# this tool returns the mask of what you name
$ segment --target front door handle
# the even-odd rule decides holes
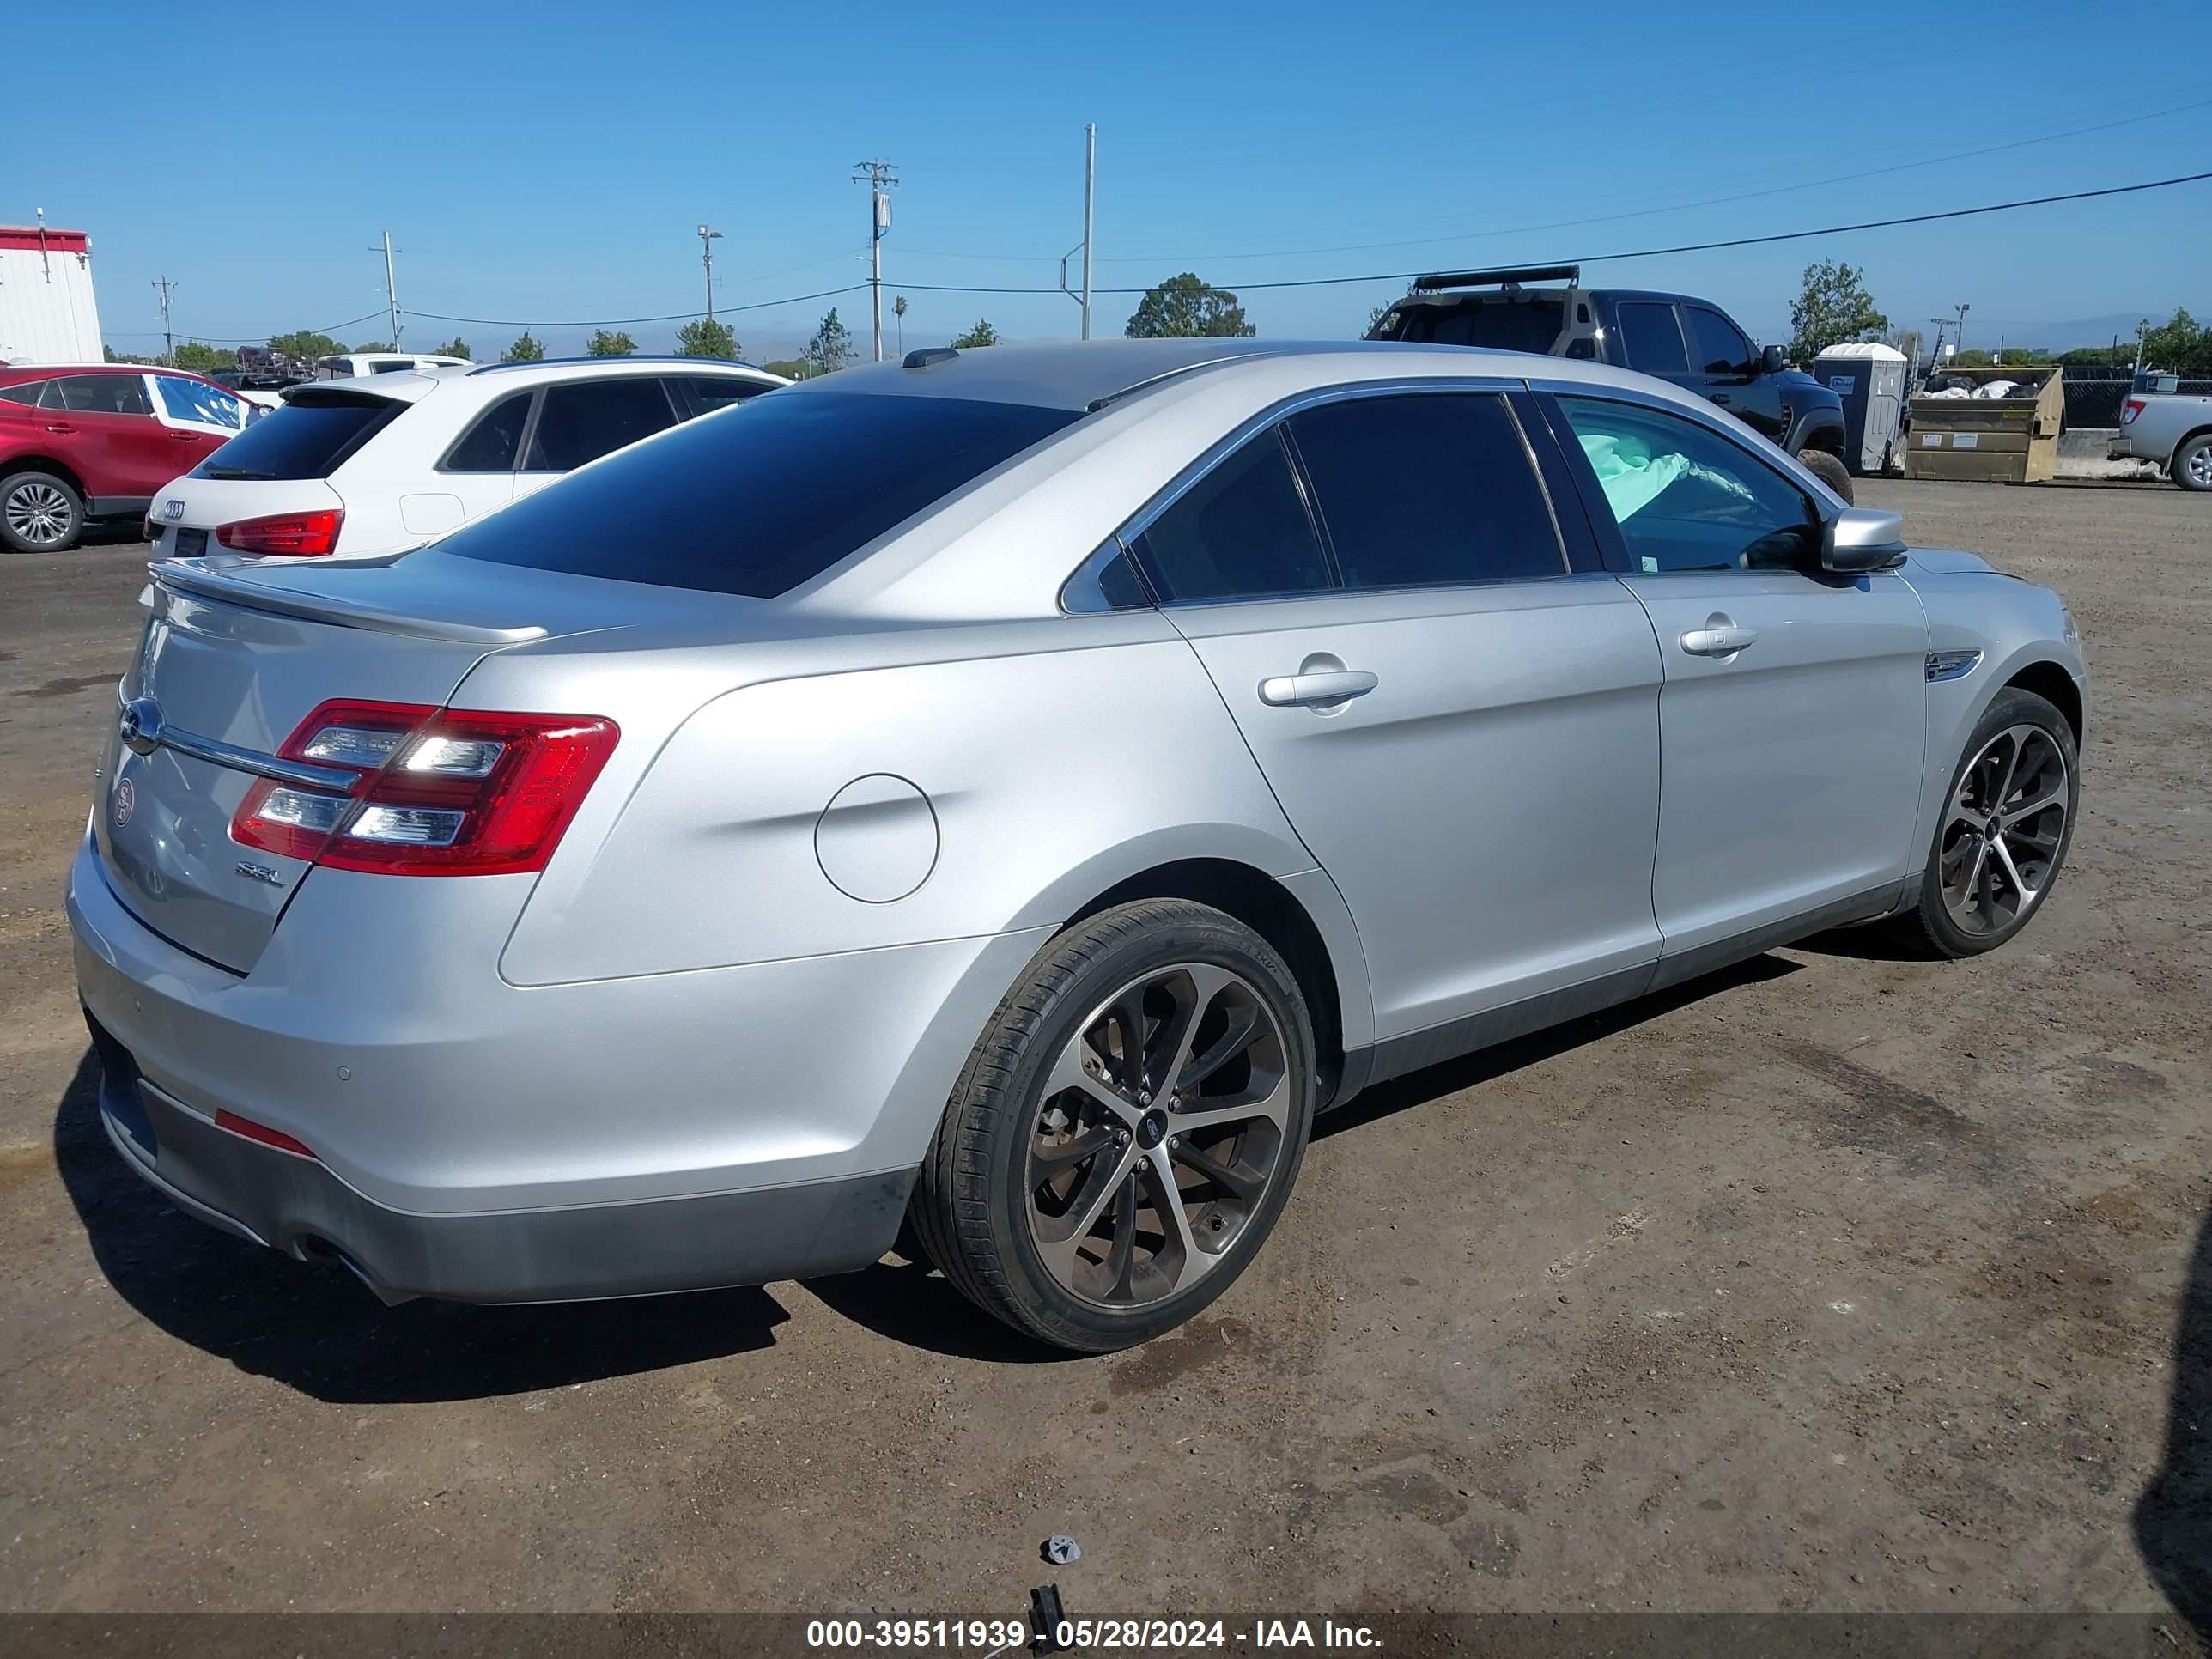
[[[1688,654],[1723,659],[1729,658],[1749,647],[1759,638],[1757,629],[1735,625],[1727,615],[1717,612],[1708,617],[1705,626],[1685,631],[1680,637],[1680,647]]]
[[[1326,672],[1307,672],[1263,679],[1258,689],[1261,702],[1273,706],[1307,706],[1342,702],[1367,694],[1379,684],[1378,677],[1372,672],[1341,669]]]
[[[1719,405],[1728,405],[1730,400],[1729,394],[1724,392],[1716,392],[1709,395],[1711,401]]]
[[[76,428],[71,424],[60,422],[53,422],[46,424],[45,429],[50,434],[66,434],[76,433]]]

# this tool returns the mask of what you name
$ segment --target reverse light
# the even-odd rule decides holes
[[[597,717],[439,710],[422,705],[334,701],[313,710],[280,750],[284,757],[349,771],[355,781],[344,792],[262,780],[250,786],[232,822],[230,835],[239,843],[326,866],[379,873],[441,876],[542,871],[619,738],[615,722]]]
[[[2139,398],[2130,398],[2124,401],[2121,415],[2121,422],[2123,425],[2131,424],[2141,414],[2146,406],[2145,402]]]
[[[323,556],[333,553],[343,518],[343,509],[322,509],[304,513],[271,515],[219,525],[215,532],[217,543],[237,552],[281,556]]]

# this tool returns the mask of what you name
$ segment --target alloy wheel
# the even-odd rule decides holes
[[[1091,1304],[1121,1311],[1152,1305],[1188,1288],[1220,1265],[1255,1214],[1282,1165],[1295,1086],[1278,1017],[1248,981],[1224,967],[1188,961],[1157,969],[1122,987],[1092,1012],[1060,1052],[1047,1077],[1031,1126],[1024,1178],[1031,1236],[1043,1264],[1065,1290]]]
[[[1939,848],[1939,875],[1946,910],[1960,930],[1978,937],[2008,931],[2024,919],[2045,891],[2064,842],[2069,791],[2066,759],[2054,735],[2040,726],[2023,723],[1994,734],[1964,772],[1952,800]]]
[[[57,547],[64,540],[75,513],[70,498],[58,486],[34,478],[16,486],[8,495],[4,510],[7,526],[24,544],[40,549]]]
[[[2186,459],[2186,470],[2192,483],[2200,489],[2212,489],[2212,445],[2203,445],[2197,448]]]

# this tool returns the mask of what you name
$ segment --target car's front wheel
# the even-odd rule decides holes
[[[83,528],[85,503],[65,480],[46,471],[25,471],[0,478],[0,544],[16,553],[61,552],[75,544]]]
[[[1278,1218],[1299,1169],[1316,1104],[1315,1042],[1304,995],[1278,951],[1224,912],[1183,901],[1148,901],[1120,907],[1075,925],[1052,942],[999,1007],[966,1066],[920,1176],[911,1216],[927,1254],[951,1283],[984,1310],[1034,1338],[1072,1351],[1103,1352],[1141,1342],[1187,1320],[1220,1294],[1249,1265]]]
[[[2072,730],[2059,710],[2045,699],[2016,687],[2001,691],[1971,734],[1954,774],[1914,908],[1898,921],[1909,943],[1939,956],[1958,958],[1991,951],[2019,933],[2048,896],[2069,851],[2078,795],[2078,754]]]

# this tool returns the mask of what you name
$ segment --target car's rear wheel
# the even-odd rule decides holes
[[[2184,489],[2200,492],[2212,490],[2212,433],[2188,441],[2178,448],[2171,465],[2171,475],[2174,483]]]
[[[82,531],[85,508],[82,499],[65,480],[46,472],[27,470],[0,478],[0,544],[14,552],[30,553],[62,551],[74,545]]]
[[[1838,495],[1847,504],[1855,504],[1855,497],[1852,477],[1843,460],[1827,451],[1808,448],[1798,452],[1799,461]]]
[[[2042,697],[2014,687],[1997,696],[1966,743],[1937,828],[1916,905],[1898,923],[1909,942],[1940,956],[1959,958],[1994,950],[2021,931],[2048,896],[2069,850],[2078,797],[2078,755],[2072,730],[2059,710]]]
[[[1099,1352],[1141,1342],[1187,1320],[1225,1290],[1252,1260],[1279,1216],[1299,1169],[1315,1107],[1314,1043],[1308,1010],[1292,972],[1267,941],[1223,912],[1182,901],[1148,901],[1112,909],[1071,928],[1051,944],[998,1009],[966,1066],[920,1177],[911,1216],[930,1259],[976,1304],[1031,1337],[1067,1349]]]

